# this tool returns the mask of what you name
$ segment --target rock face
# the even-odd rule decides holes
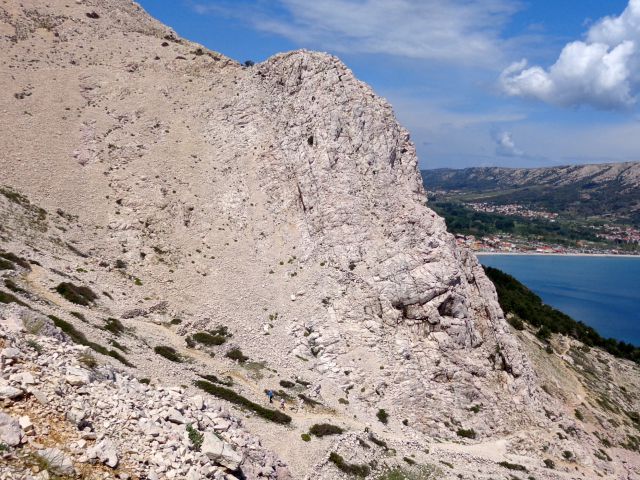
[[[0,245],[3,261],[0,312],[3,339],[1,401],[32,421],[27,449],[47,440],[36,414],[51,408],[74,433],[72,447],[63,449],[72,461],[151,478],[336,478],[341,474],[328,455],[335,450],[348,462],[367,463],[373,475],[415,459],[422,465],[452,464],[444,479],[478,471],[478,478],[494,478],[505,471],[496,461],[524,462],[531,473],[545,468],[540,453],[544,447],[564,472],[628,473],[638,464],[616,456],[613,468],[601,465],[593,438],[582,447],[586,433],[561,415],[549,418],[542,406],[572,415],[574,406],[552,399],[540,388],[522,342],[509,330],[491,284],[473,255],[457,248],[443,221],[427,207],[414,147],[389,106],[334,56],[304,50],[278,55],[250,68],[178,37],[129,0],[24,2],[0,5],[0,83],[10,95],[0,96],[1,134]],[[338,424],[346,433],[306,443],[300,438],[314,423]],[[274,389],[290,419],[287,427],[267,420],[275,417],[263,392]],[[217,399],[193,387],[204,378],[216,385]],[[204,435],[200,452],[188,435],[189,425]],[[561,451],[571,449],[577,458],[564,462]],[[559,422],[575,435],[555,434]]]

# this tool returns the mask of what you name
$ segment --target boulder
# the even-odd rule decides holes
[[[7,414],[0,412],[0,442],[10,446],[16,446],[20,444],[22,440],[22,430],[20,426],[19,421]]]
[[[117,451],[114,443],[108,439],[104,439],[87,451],[88,458],[92,460],[97,459],[102,463],[103,463],[111,468],[115,468],[118,464],[119,460],[117,455]]]
[[[214,462],[231,470],[237,470],[242,463],[243,459],[242,455],[235,451],[232,446],[220,439],[214,434],[210,432],[205,432],[203,442],[201,449],[201,452]]]
[[[72,460],[62,451],[56,448],[49,448],[37,451],[37,455],[45,461],[49,467],[49,470],[60,475],[70,475],[74,473],[74,468]]]
[[[81,386],[90,383],[92,379],[91,372],[85,369],[77,367],[67,367],[67,373],[65,377],[66,382],[74,386]]]

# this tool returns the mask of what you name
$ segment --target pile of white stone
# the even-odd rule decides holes
[[[86,466],[102,464],[104,478],[188,479],[291,478],[284,464],[261,446],[260,441],[242,429],[239,421],[223,408],[201,395],[189,395],[183,387],[149,386],[107,364],[89,368],[91,351],[86,347],[72,344],[59,334],[55,336],[29,335],[18,326],[1,322],[3,315],[0,306],[0,341],[5,345],[1,350],[0,403],[5,413],[0,413],[0,455],[6,456],[8,466],[19,462],[10,462],[23,451],[31,451],[58,474],[73,475]],[[74,433],[67,444],[52,444],[46,441],[56,428],[51,419],[64,418],[65,428]],[[2,468],[0,475],[7,474],[12,478],[32,478],[31,472],[9,471]],[[37,478],[48,479],[47,473],[40,472]],[[67,437],[58,433],[55,438]],[[49,322],[44,316],[40,321]]]

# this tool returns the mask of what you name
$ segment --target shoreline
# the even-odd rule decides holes
[[[596,257],[619,258],[640,258],[640,255],[626,254],[600,254],[578,253],[551,253],[529,252],[502,252],[480,251],[472,251],[477,256],[499,255],[502,256],[552,256],[575,257]]]

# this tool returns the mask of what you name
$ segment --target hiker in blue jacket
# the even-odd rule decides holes
[[[273,403],[274,392],[270,389],[266,392],[266,394],[269,399],[269,403]]]

